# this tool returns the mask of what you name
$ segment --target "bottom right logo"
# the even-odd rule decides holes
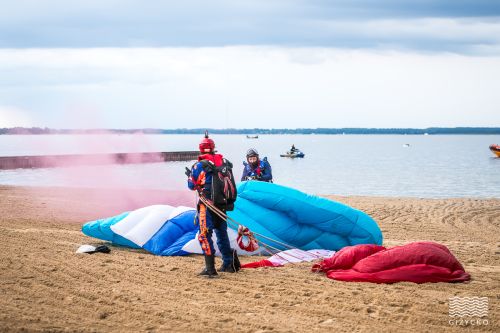
[[[451,297],[449,300],[449,314],[450,318],[449,323],[450,325],[467,326],[474,326],[487,325],[489,324],[488,315],[489,306],[488,297]]]

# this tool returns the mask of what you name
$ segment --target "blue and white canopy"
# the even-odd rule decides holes
[[[316,249],[337,250],[349,245],[366,244],[382,244],[382,234],[376,222],[367,214],[343,204],[319,197],[309,195],[293,189],[275,184],[255,181],[242,182],[238,188],[238,196],[234,211],[227,213],[231,218],[257,234],[257,238],[261,243],[269,246],[276,250],[285,250],[289,247],[306,250]],[[156,255],[175,256],[193,253],[202,253],[197,237],[198,227],[195,223],[196,212],[194,208],[180,206],[176,207],[165,205],[153,205],[112,217],[86,223],[82,228],[83,233],[89,236],[109,241],[115,244],[135,248],[142,248]],[[237,235],[235,224],[230,222],[228,232],[232,247],[238,250],[239,254],[260,254],[264,249],[249,253],[239,248],[236,241]],[[214,245],[216,245],[216,239],[214,234]]]
[[[156,255],[171,256],[179,256],[193,253],[202,255],[202,250],[197,238],[198,227],[195,223],[196,209],[181,206],[177,207],[166,205],[153,205],[112,217],[86,223],[82,228],[83,233],[88,236],[109,241],[115,244],[135,248],[142,248]],[[236,243],[237,232],[229,228],[228,233],[230,237],[232,247],[239,250]],[[216,254],[220,255],[216,243],[216,236],[214,235],[214,243]],[[240,254],[248,254],[240,249]]]

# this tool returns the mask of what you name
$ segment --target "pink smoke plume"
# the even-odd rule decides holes
[[[144,154],[136,151],[146,151],[151,152],[152,148],[147,137],[141,133],[127,136],[127,147],[123,147],[123,142],[118,136],[114,135],[86,136],[78,138],[81,151],[90,153],[103,148],[108,152],[138,152],[132,154],[127,154],[125,158],[118,160],[114,159],[112,155],[89,155],[78,157],[76,161],[69,160],[67,165],[60,165],[59,171],[66,187],[74,187],[80,184],[88,188],[95,184],[95,196],[103,196],[99,193],[104,189],[112,189],[112,197],[103,198],[103,201],[110,201],[113,206],[117,206],[125,210],[134,209],[154,204],[186,205],[192,205],[193,194],[183,188],[172,190],[156,190],[145,188],[142,183],[146,178],[156,177],[155,175],[140,173],[122,172],[116,167],[98,165],[102,164],[116,164],[141,163],[145,159]],[[147,155],[148,162],[169,163],[164,162],[160,154]],[[159,188],[163,187],[160,182],[164,181],[167,189],[166,179],[159,178]],[[74,166],[74,163],[88,166]]]
[[[85,199],[94,202],[97,210],[102,211],[109,211],[108,214],[120,213],[122,211],[135,209],[149,205],[158,204],[183,205],[194,206],[194,194],[184,187],[168,189],[166,179],[158,179],[156,189],[147,188],[142,184],[147,177],[155,177],[155,174],[144,174],[139,167],[133,172],[118,172],[119,169],[108,164],[120,164],[142,162],[146,159],[150,162],[169,163],[163,162],[161,154],[142,154],[153,152],[154,148],[150,141],[151,137],[140,132],[126,135],[113,134],[103,131],[97,135],[67,135],[68,142],[61,145],[65,147],[71,146],[71,152],[75,156],[54,162],[47,159],[47,163],[56,163],[59,180],[59,184],[68,189],[68,193],[80,193],[69,189],[74,188],[85,187]],[[80,123],[89,128],[99,128],[102,123],[101,114],[98,109],[89,107],[85,108],[76,107],[72,112],[68,112],[68,123],[75,123],[76,118],[80,117],[84,118]],[[37,147],[33,147],[35,151],[61,152],[60,140],[53,140],[55,147]],[[117,159],[115,153],[133,153]],[[168,177],[177,177],[180,175],[168,175]],[[161,172],[169,172],[167,167]],[[163,181],[166,189],[161,189]]]

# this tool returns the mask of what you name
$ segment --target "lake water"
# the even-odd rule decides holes
[[[348,195],[440,198],[445,197],[491,197],[500,198],[500,159],[493,156],[487,147],[493,143],[500,143],[500,136],[451,135],[447,136],[373,135],[260,135],[258,139],[248,139],[243,135],[213,135],[217,149],[233,162],[235,175],[239,179],[246,150],[252,146],[271,162],[275,182],[310,193]],[[123,187],[177,190],[185,188],[184,166],[190,166],[192,162],[170,162],[166,163],[37,169],[23,169],[0,171],[0,184],[35,186],[113,187]],[[0,156],[89,153],[167,151],[196,150],[202,135],[26,135],[12,136],[2,135],[0,139]],[[302,159],[281,158],[279,155],[289,149],[292,143],[307,155]]]

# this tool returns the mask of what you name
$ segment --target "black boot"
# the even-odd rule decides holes
[[[241,268],[241,264],[238,257],[237,252],[236,250],[233,250],[233,258],[234,264],[236,271],[239,271]]]
[[[232,249],[232,260],[230,264],[224,265],[224,264],[220,267],[219,271],[223,272],[234,273],[238,272],[241,268],[241,264],[238,257],[237,252],[236,250]]]
[[[213,255],[207,256],[209,255],[205,255],[205,267],[199,274],[200,276],[204,276],[209,278],[213,278],[218,276],[218,274],[215,268],[215,256]]]

